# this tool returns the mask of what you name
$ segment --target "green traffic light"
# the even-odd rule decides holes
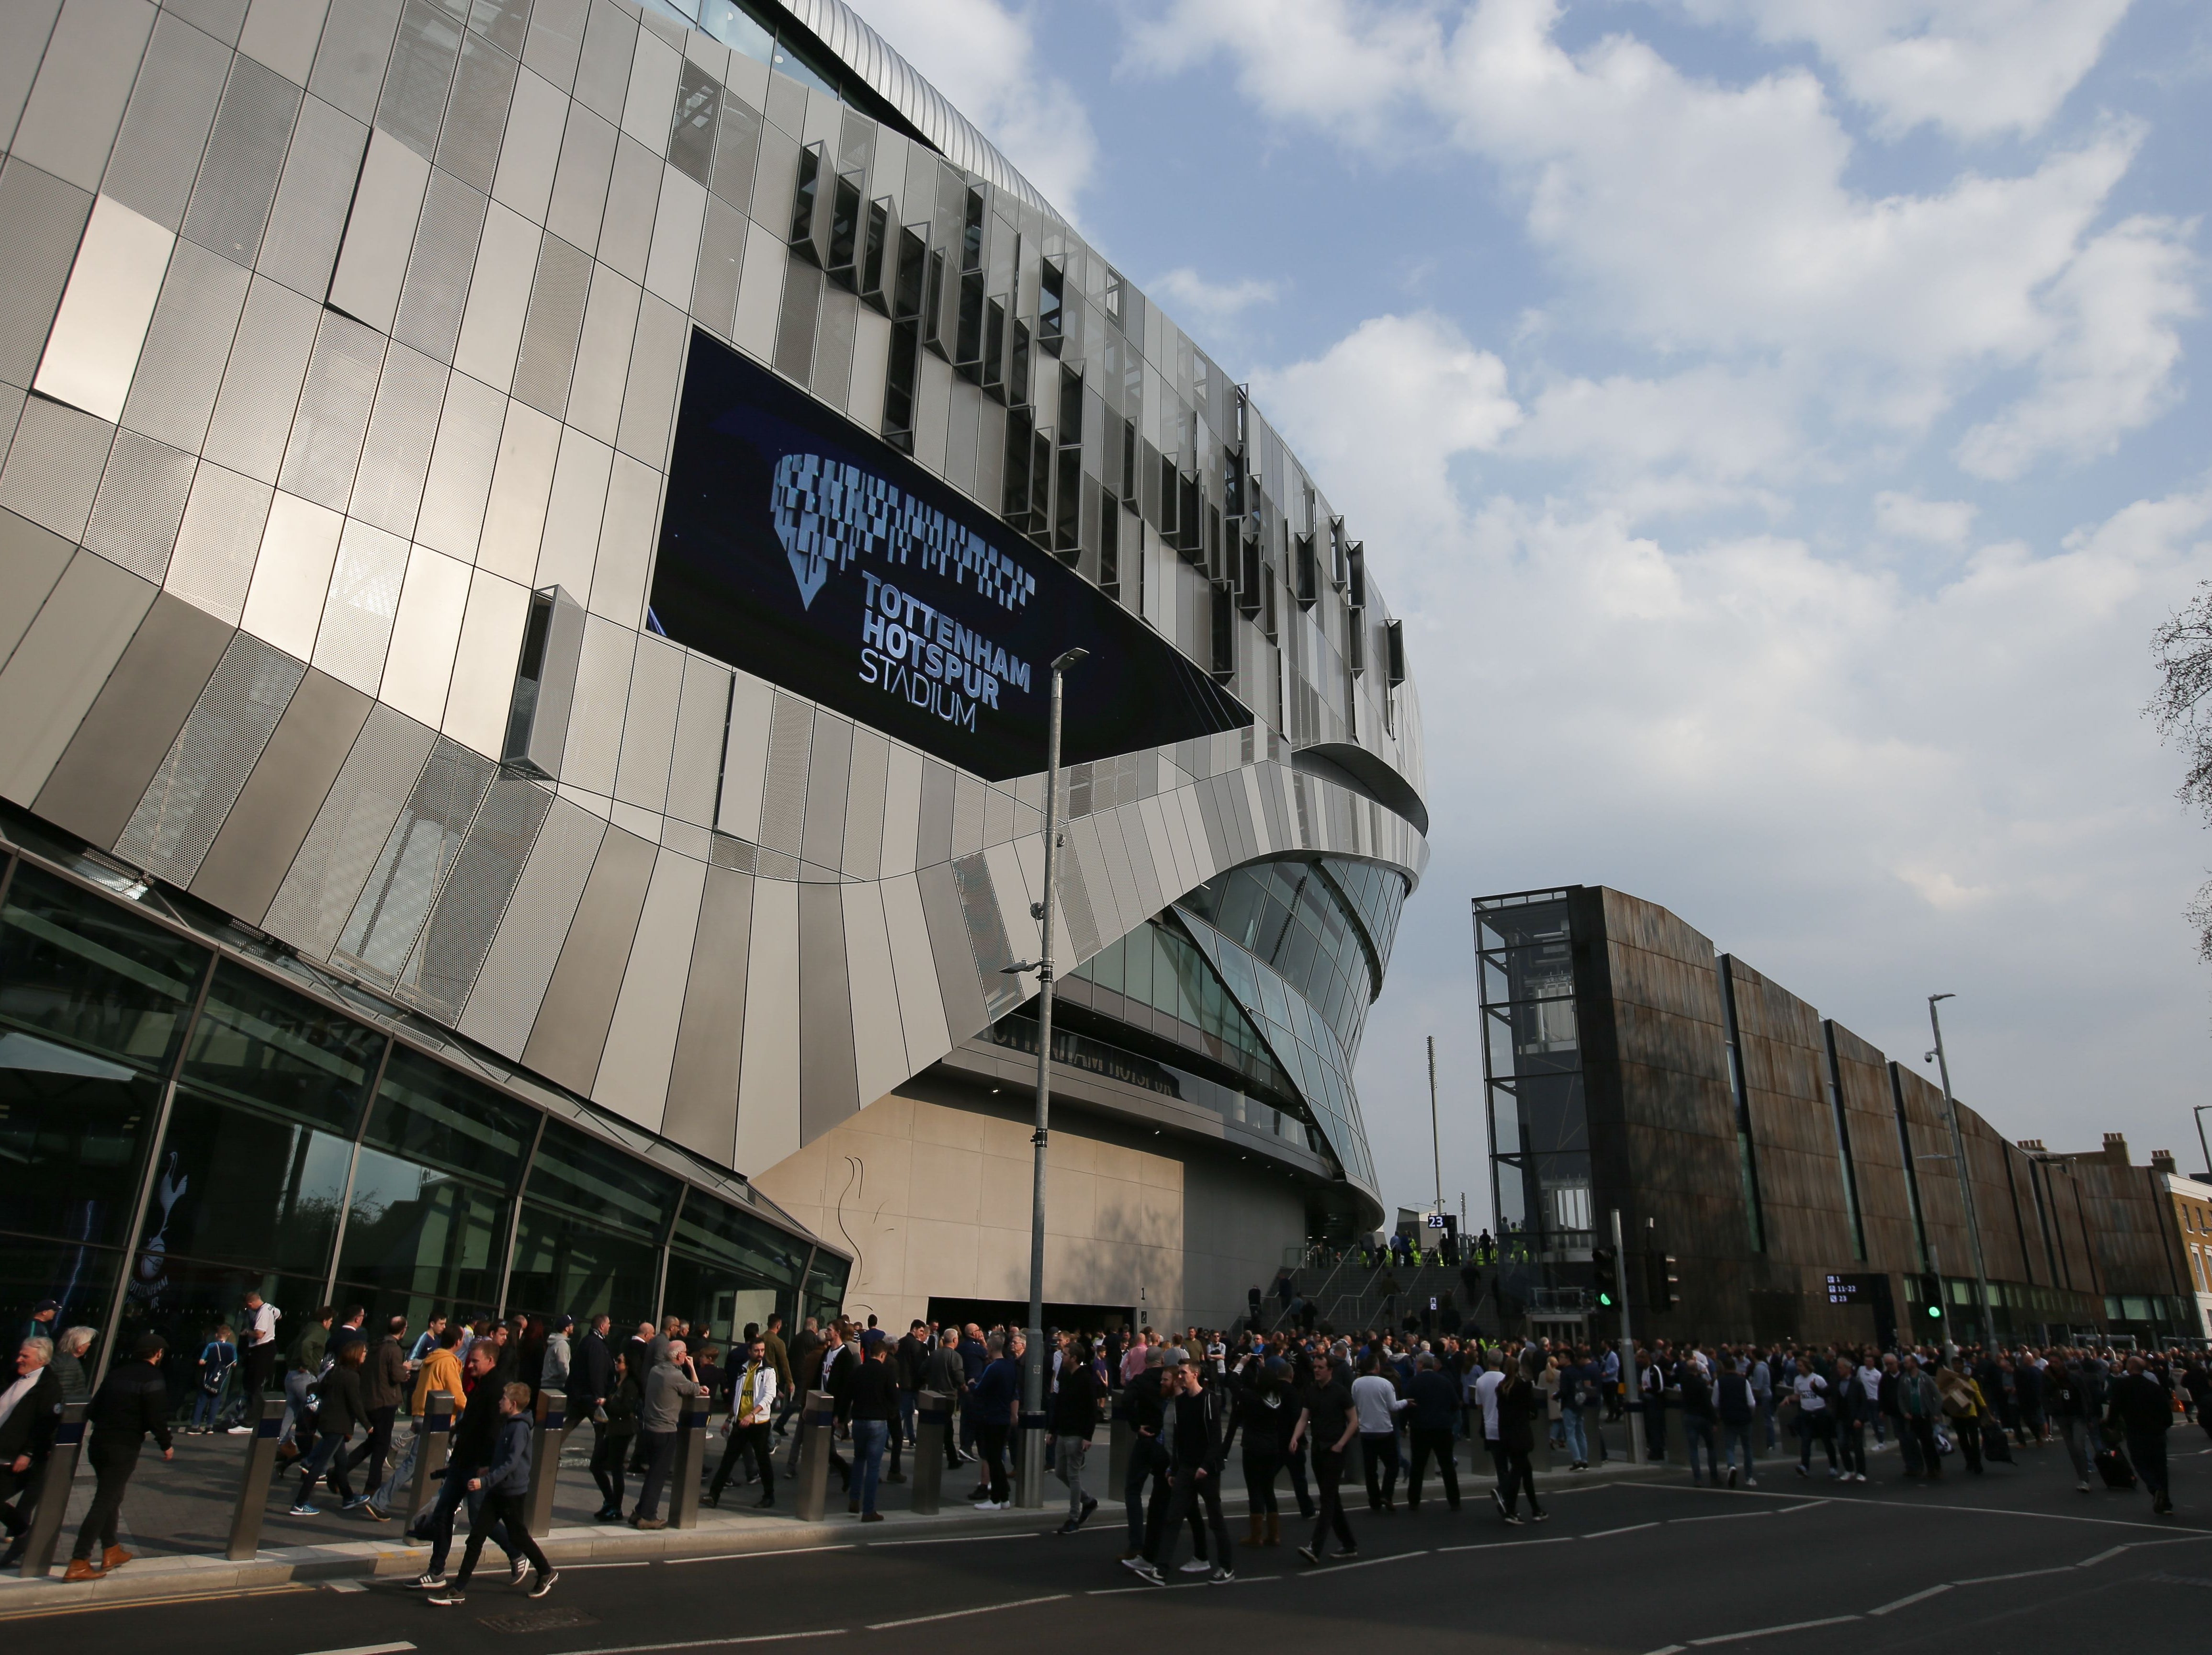
[[[1614,1304],[1611,1295],[1601,1291],[1597,1295],[1598,1301],[1601,1306],[1610,1308]]]
[[[1928,1307],[1927,1314],[1931,1318],[1940,1318],[1942,1313],[1940,1307],[1932,1305]]]

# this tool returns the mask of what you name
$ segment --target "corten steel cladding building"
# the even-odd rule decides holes
[[[2075,1329],[2158,1339],[2203,1336],[2168,1155],[2136,1168],[2115,1134],[2095,1155],[2051,1154],[2040,1142],[2009,1143],[1972,1109],[1954,1106],[1967,1175],[1963,1190],[1941,1091],[1655,904],[1606,887],[1577,886],[1475,900],[1493,1196],[1503,1244],[1495,1305],[1511,1318],[1599,1337],[1618,1334],[1618,1311],[1599,1299],[1614,1208],[1621,1214],[1625,1256],[1613,1263],[1639,1336],[1866,1341],[1898,1336],[2058,1337]],[[1977,1265],[1990,1287],[1987,1314],[1977,1311]]]
[[[1222,1322],[1310,1235],[1371,1227],[1381,1210],[1350,1073],[1403,902],[1426,858],[1419,714],[1399,633],[1341,517],[1224,372],[1080,238],[981,136],[836,1],[704,0],[16,0],[0,29],[0,821],[9,851],[0,941],[0,1311],[58,1296],[66,1322],[196,1337],[254,1281],[293,1316],[317,1300],[707,1317],[720,1336],[769,1308],[909,1313],[1006,1307],[1026,1296],[1034,978],[1006,970],[1038,954],[1047,664],[1076,644],[1091,656],[1069,679],[1057,1071],[1047,1296],[1059,1308]]]

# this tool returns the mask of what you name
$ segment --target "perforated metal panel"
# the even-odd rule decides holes
[[[556,799],[551,803],[458,1024],[463,1032],[508,1056],[519,1056],[526,1041],[606,827],[603,820],[569,801]]]
[[[328,290],[354,183],[361,166],[368,129],[362,123],[316,97],[304,101],[257,265],[263,272],[305,295],[320,299]]]
[[[308,84],[310,91],[366,124],[376,109],[379,90],[384,80],[400,10],[399,0],[347,0],[329,9]]]
[[[426,159],[433,158],[457,63],[462,32],[452,17],[427,0],[407,0],[401,15],[374,124],[395,136]]]
[[[190,242],[179,242],[173,251],[123,413],[122,424],[179,448],[197,453],[206,434],[251,277],[242,268]]]
[[[531,295],[514,378],[514,395],[556,419],[564,413],[592,277],[592,262],[588,256],[550,233],[544,237]]]
[[[227,650],[115,847],[118,855],[137,866],[186,885],[238,797],[304,673],[305,666],[246,634],[238,634]]]
[[[501,776],[493,782],[428,921],[395,987],[401,997],[449,1023],[459,1016],[554,798],[549,790],[517,776]]]
[[[35,398],[26,405],[0,476],[0,505],[75,541],[82,539],[116,428],[75,408]]]
[[[434,733],[385,706],[374,708],[269,910],[264,928],[314,958],[326,959],[434,745]]]
[[[240,618],[274,490],[268,485],[204,461],[197,471],[173,557],[163,583],[167,590],[235,625]]]
[[[763,795],[760,844],[796,856],[801,847],[807,776],[814,714],[810,704],[779,692],[775,695],[771,715],[769,753]]]
[[[208,34],[170,15],[158,18],[101,186],[102,192],[173,231],[181,224],[233,55]]]
[[[203,452],[210,459],[268,484],[276,482],[322,311],[316,303],[268,279],[257,277],[252,282]]]
[[[459,855],[471,822],[497,771],[492,761],[440,737],[386,840],[337,939],[331,958],[346,961],[366,974],[392,983],[407,958]]]
[[[155,583],[162,581],[179,531],[196,463],[192,455],[127,430],[118,432],[85,533],[85,545]]]
[[[386,340],[375,332],[334,311],[325,311],[310,360],[279,480],[280,486],[289,492],[337,510],[343,510],[349,498],[380,374]]]
[[[0,222],[7,225],[7,234],[0,236],[0,380],[27,387],[31,383],[90,210],[91,195],[21,161],[9,161],[0,172]]]
[[[356,520],[348,522],[342,537],[314,648],[313,664],[333,677],[372,696],[380,685],[410,554],[407,540]]]
[[[452,362],[489,198],[443,172],[432,173],[402,292],[392,337],[443,362]]]
[[[256,260],[275,196],[301,94],[299,88],[252,59],[234,58],[181,230],[185,238],[246,266]]]
[[[518,70],[514,57],[471,33],[464,42],[453,89],[436,153],[436,165],[479,190],[489,192]]]
[[[442,364],[398,344],[386,353],[349,505],[349,514],[402,536],[412,535],[419,510],[449,374]]]

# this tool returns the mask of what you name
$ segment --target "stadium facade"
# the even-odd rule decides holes
[[[0,1294],[10,1316],[57,1297],[65,1323],[194,1336],[256,1284],[293,1317],[313,1303],[704,1317],[721,1332],[769,1309],[908,1314],[1006,1305],[1025,1295],[1034,978],[1007,970],[1039,952],[1047,663],[1074,644],[1091,657],[1068,681],[1064,873],[1047,1299],[1098,1314],[1226,1321],[1308,1237],[1371,1227],[1382,1213],[1351,1069],[1425,848],[1419,715],[1401,641],[1355,535],[1241,387],[836,0],[29,0],[0,13]]]

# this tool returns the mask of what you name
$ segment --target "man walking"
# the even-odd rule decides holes
[[[407,1393],[410,1378],[407,1361],[400,1348],[407,1328],[404,1316],[391,1317],[385,1336],[371,1348],[362,1369],[361,1382],[368,1437],[360,1447],[351,1451],[345,1463],[346,1474],[365,1462],[368,1468],[361,1494],[346,1500],[344,1509],[359,1509],[374,1520],[385,1520],[388,1515],[374,1500],[381,1486],[392,1444],[399,1404]]]
[[[434,1591],[427,1601],[441,1608],[464,1604],[466,1588],[487,1539],[496,1528],[507,1536],[501,1543],[521,1554],[515,1561],[514,1584],[520,1585],[528,1567],[536,1568],[538,1579],[529,1595],[534,1599],[546,1596],[559,1578],[527,1530],[526,1497],[530,1487],[532,1387],[517,1380],[499,1387],[499,1433],[491,1464],[467,1480],[468,1491],[481,1497],[466,1544],[462,1566],[451,1586]]]
[[[941,1396],[955,1409],[962,1404],[965,1386],[965,1366],[958,1350],[958,1335],[955,1329],[947,1327],[923,1367],[923,1388]],[[963,1463],[957,1444],[957,1433],[949,1421],[944,1431],[943,1447],[947,1470],[957,1470]]]
[[[174,1459],[167,1388],[160,1369],[167,1350],[166,1341],[157,1333],[141,1334],[128,1360],[112,1370],[91,1403],[87,1420],[92,1433],[87,1454],[97,1479],[92,1502],[80,1527],[65,1580],[94,1579],[121,1567],[133,1556],[118,1543],[118,1520],[125,1493],[139,1457],[144,1436],[153,1434],[166,1462]],[[104,1549],[97,1567],[89,1560],[96,1539]]]
[[[1134,1572],[1149,1585],[1165,1586],[1164,1571],[1178,1549],[1181,1529],[1201,1504],[1214,1549],[1215,1562],[1207,1577],[1211,1584],[1230,1584],[1235,1578],[1228,1535],[1220,1505],[1220,1476],[1225,1451],[1224,1389],[1206,1384],[1202,1365],[1188,1362],[1172,1372],[1165,1400],[1161,1445],[1170,1496],[1165,1517],[1152,1541],[1156,1549]],[[1200,1566],[1195,1562],[1185,1569],[1194,1573]]]
[[[435,1591],[447,1585],[445,1572],[457,1509],[471,1492],[468,1483],[493,1461],[501,1421],[501,1388],[491,1379],[497,1355],[491,1341],[483,1340],[471,1346],[463,1368],[470,1390],[465,1408],[453,1427],[445,1479],[438,1498],[428,1513],[417,1518],[410,1533],[428,1541],[432,1552],[424,1573],[413,1583],[417,1588]],[[490,1533],[514,1560],[503,1527]],[[426,1365],[423,1383],[428,1381],[432,1370]],[[514,1573],[518,1584],[523,1573],[519,1566]]]
[[[666,1519],[659,1514],[660,1499],[674,1463],[678,1429],[690,1399],[704,1395],[706,1388],[688,1375],[682,1367],[689,1350],[683,1340],[670,1340],[646,1379],[639,1435],[646,1443],[647,1469],[631,1525],[642,1530],[666,1528]]]
[[[2169,1515],[2173,1508],[2169,1489],[2166,1433],[2173,1418],[2172,1399],[2165,1386],[2149,1374],[2142,1356],[2131,1354],[2126,1360],[2126,1372],[2112,1384],[2107,1398],[2106,1418],[2123,1434],[2129,1458],[2152,1498],[2154,1513]]]
[[[1072,1533],[1086,1522],[1099,1502],[1085,1493],[1083,1482],[1084,1469],[1097,1421],[1097,1403],[1102,1388],[1093,1367],[1091,1349],[1087,1342],[1078,1341],[1064,1354],[1051,1401],[1051,1428],[1054,1437],[1056,1471],[1069,1491],[1068,1516],[1058,1532]]]
[[[975,1502],[977,1510],[1001,1510],[1011,1503],[1006,1456],[1018,1405],[1020,1378],[1018,1363],[1023,1344],[1018,1337],[1010,1350],[1005,1336],[994,1333],[985,1346],[991,1358],[976,1381],[973,1393],[978,1445],[988,1476],[982,1499]]]
[[[748,1345],[745,1363],[738,1378],[726,1429],[728,1443],[705,1500],[709,1506],[719,1506],[720,1495],[741,1459],[748,1454],[763,1489],[758,1507],[771,1508],[775,1502],[771,1420],[777,1395],[777,1374],[768,1359],[764,1339],[756,1338]]]
[[[18,1564],[27,1543],[30,1516],[36,1500],[40,1475],[51,1448],[57,1417],[62,1404],[60,1383],[51,1369],[53,1342],[40,1335],[22,1340],[16,1356],[13,1380],[0,1394],[0,1524],[10,1537],[4,1556],[0,1555],[0,1569]]]
[[[1313,1379],[1301,1396],[1301,1415],[1291,1438],[1293,1449],[1310,1437],[1318,1506],[1314,1535],[1309,1544],[1299,1549],[1300,1558],[1310,1566],[1321,1563],[1332,1528],[1337,1538],[1341,1559],[1358,1556],[1357,1542],[1343,1510],[1340,1488],[1345,1454],[1358,1429],[1358,1414],[1349,1387],[1324,1360],[1316,1365]]]
[[[1455,1427],[1460,1407],[1460,1388],[1455,1378],[1444,1372],[1436,1356],[1425,1351],[1416,1361],[1416,1373],[1409,1389],[1408,1402],[1412,1412],[1410,1467],[1407,1478],[1407,1506],[1409,1512],[1419,1509],[1421,1483],[1425,1468],[1432,1456],[1437,1464],[1449,1510],[1457,1512],[1461,1505],[1455,1454]]]

